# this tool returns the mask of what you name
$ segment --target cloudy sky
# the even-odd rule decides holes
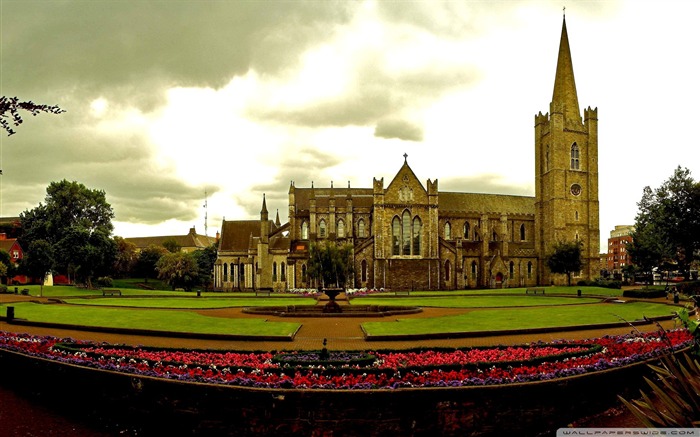
[[[330,186],[371,187],[373,176],[389,182],[403,163],[403,153],[420,180],[438,178],[440,190],[534,195],[534,114],[549,112],[564,7],[581,107],[599,107],[599,125],[601,250],[615,224],[633,224],[644,186],[658,187],[680,164],[700,180],[700,150],[695,130],[700,118],[700,68],[696,52],[700,34],[700,1],[544,1],[419,0],[367,1],[86,0],[70,1],[0,0],[0,94],[64,107],[66,114],[27,117],[14,136],[0,135],[0,216],[16,216],[42,202],[49,182],[67,178],[104,191],[116,214],[115,234],[126,237],[185,234],[191,226],[204,234],[206,190],[209,236],[219,230],[222,219],[258,218],[263,192],[273,217],[278,208],[285,223],[290,180],[299,187]]]

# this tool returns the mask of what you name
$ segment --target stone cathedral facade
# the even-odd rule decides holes
[[[582,241],[584,266],[573,278],[593,279],[599,275],[599,229],[597,109],[586,108],[582,118],[579,108],[565,19],[562,28],[553,95],[548,113],[535,115],[535,197],[439,191],[438,179],[421,182],[409,165],[407,157],[391,181],[375,178],[369,188],[339,187],[298,187],[292,182],[289,188],[288,222],[282,225],[278,214],[274,221],[269,218],[264,196],[259,220],[224,221],[215,268],[215,287],[225,290],[271,289],[278,290],[315,287],[307,276],[309,245],[323,241],[352,246],[354,271],[351,287],[429,290],[517,287],[537,285],[565,284],[566,278],[548,271],[544,260],[558,241]]]

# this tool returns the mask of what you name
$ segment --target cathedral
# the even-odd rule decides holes
[[[597,109],[586,108],[581,117],[565,20],[562,27],[553,93],[548,113],[535,115],[535,197],[439,191],[437,179],[422,183],[412,170],[405,154],[403,164],[390,182],[375,178],[370,188],[343,187],[298,187],[290,183],[288,222],[281,224],[278,213],[274,221],[269,218],[264,194],[259,220],[223,221],[214,276],[215,287],[224,291],[253,290],[281,290],[316,287],[308,275],[310,245],[325,241],[351,246],[354,270],[348,287],[400,290],[443,290],[517,287],[566,283],[565,275],[549,273],[545,260],[557,241],[579,241],[583,243],[583,270],[572,275],[575,280],[592,280],[599,275],[599,230]]]

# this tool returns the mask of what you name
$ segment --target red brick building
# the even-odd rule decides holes
[[[635,229],[633,225],[617,225],[614,230],[610,232],[610,238],[608,239],[607,268],[608,272],[616,278],[622,278],[622,269],[626,266],[633,264],[630,256],[627,251],[627,244],[631,244],[633,240],[632,235]]]

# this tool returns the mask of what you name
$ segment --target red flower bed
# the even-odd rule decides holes
[[[217,383],[251,387],[321,389],[398,389],[404,387],[454,387],[476,385],[501,384],[546,380],[622,366],[646,360],[667,352],[689,346],[693,338],[686,329],[633,336],[610,336],[577,342],[564,341],[505,347],[395,351],[367,351],[376,358],[371,365],[325,365],[321,362],[314,364],[314,353],[298,352],[309,364],[291,366],[274,361],[275,352],[247,352],[179,350],[120,346],[46,337],[0,332],[0,348],[64,362],[107,370],[194,382]]]

